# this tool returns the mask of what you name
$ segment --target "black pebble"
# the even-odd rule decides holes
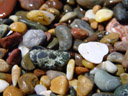
[[[14,21],[10,19],[5,19],[5,21],[4,19],[2,23],[5,24],[9,25],[13,23]]]

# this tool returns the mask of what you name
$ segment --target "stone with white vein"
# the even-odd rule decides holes
[[[83,43],[79,45],[78,49],[79,53],[83,56],[83,58],[93,63],[98,64],[102,62],[103,58],[107,53],[108,55],[109,50],[107,45],[103,43],[97,42],[89,42],[87,43]]]

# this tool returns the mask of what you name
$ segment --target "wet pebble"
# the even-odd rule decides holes
[[[89,70],[89,69],[82,67],[75,67],[75,73],[78,74],[82,74],[90,71]]]
[[[124,55],[118,52],[114,52],[110,53],[107,57],[107,60],[112,62],[121,63],[122,63],[122,62]]]
[[[107,91],[107,92],[115,90],[117,87],[121,85],[119,78],[113,76],[102,70],[98,70],[95,75],[94,79],[95,83],[99,89],[101,89],[103,91]]]
[[[121,51],[125,52],[128,48],[128,42],[126,41],[117,41],[119,42],[115,42],[114,45],[115,50],[120,51]]]
[[[6,35],[8,31],[8,25],[2,24],[0,26],[0,38],[4,37]]]
[[[82,65],[87,68],[90,69],[92,69],[96,66],[94,64],[86,60],[82,60]]]
[[[40,69],[36,69],[35,68],[34,73],[37,77],[42,77],[40,76],[45,75],[45,71],[44,71]]]
[[[83,43],[79,45],[78,50],[81,55],[87,60],[93,63],[97,63],[95,64],[100,63],[101,63],[103,59],[104,56],[108,53],[108,49],[107,45],[103,44],[104,43],[94,42],[90,42],[88,43]]]
[[[123,73],[125,73],[124,67],[120,64],[117,64],[119,65],[115,65],[117,66],[117,70],[116,75],[119,76]]]
[[[95,19],[95,15],[92,9],[88,9],[90,10],[87,10],[84,17],[90,19]]]
[[[22,41],[24,46],[29,47],[27,48],[32,48],[33,46],[37,46],[43,44],[45,41],[46,43],[46,38],[47,38],[44,32],[45,31],[32,29],[30,31],[29,29],[26,33],[26,35],[25,33],[23,37],[23,41]]]
[[[37,95],[38,94],[39,94],[43,91],[47,91],[47,88],[43,85],[37,84],[34,89]]]
[[[0,93],[4,91],[9,85],[9,83],[7,81],[0,79]]]
[[[120,74],[121,83],[123,84],[123,85],[128,83],[128,74],[127,73],[124,73]]]
[[[78,84],[77,86],[78,80],[76,79],[71,80],[69,82],[69,86],[74,88],[76,91]]]
[[[9,72],[10,68],[10,66],[5,60],[1,59],[0,60],[0,72]]]
[[[13,20],[14,22],[18,22],[19,18],[19,17],[15,15],[11,15],[10,17],[9,15],[9,19]]]

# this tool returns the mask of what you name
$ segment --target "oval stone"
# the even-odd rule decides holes
[[[2,59],[0,59],[0,72],[8,72],[10,69],[10,67],[8,63]]]

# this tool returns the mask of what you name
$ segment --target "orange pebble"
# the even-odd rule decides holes
[[[89,72],[89,69],[82,67],[75,67],[75,73],[78,74],[82,74],[86,72]]]
[[[39,77],[45,74],[46,73],[42,70],[40,69],[36,69],[35,68],[34,73],[37,77]]]
[[[96,14],[96,13],[100,8],[101,10],[101,6],[99,5],[95,5],[93,8],[93,13]]]

